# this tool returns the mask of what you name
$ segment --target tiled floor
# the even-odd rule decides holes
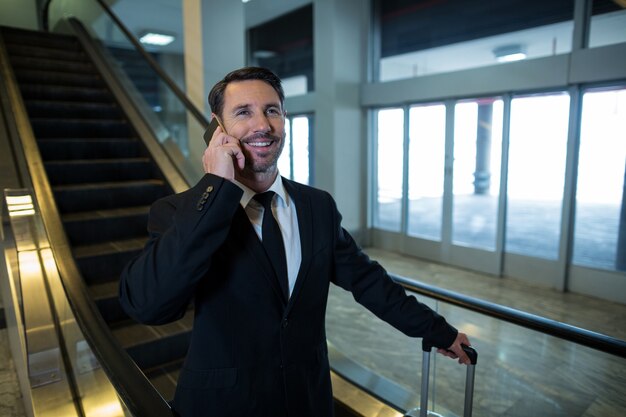
[[[626,416],[626,360],[519,327],[417,296],[420,300],[439,310],[450,322],[469,335],[479,354],[474,401],[474,416]],[[429,263],[383,251],[370,249],[368,253],[391,272],[472,296],[502,304],[626,340],[626,306],[575,294],[563,293],[517,281],[487,276],[455,268]],[[327,317],[329,340],[339,349],[363,365],[388,378],[414,393],[414,404],[419,404],[421,355],[419,342],[409,338],[377,319],[354,302],[351,295],[333,287]],[[438,357],[433,364],[435,411],[447,416],[462,415],[464,369],[448,358]]]

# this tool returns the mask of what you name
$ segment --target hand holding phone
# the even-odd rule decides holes
[[[222,125],[217,116],[214,116],[211,120],[203,136],[204,140],[207,145],[208,146],[213,136],[213,135],[218,127],[222,127],[222,130],[225,134],[226,132]]]
[[[203,167],[205,172],[220,176],[230,180],[235,179],[235,171],[237,167],[242,170],[245,164],[245,158],[240,146],[238,139],[228,135],[218,117],[214,115],[208,127],[203,136],[204,139],[207,144],[207,148],[203,155]],[[217,133],[215,140],[211,139]]]

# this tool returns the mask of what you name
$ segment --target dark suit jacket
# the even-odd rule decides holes
[[[242,191],[231,182],[207,173],[191,190],[158,200],[151,209],[149,223],[150,238],[143,252],[126,267],[121,276],[120,299],[125,311],[136,320],[148,324],[162,324],[181,318],[192,300],[194,304],[194,326],[189,351],[180,374],[173,407],[181,416],[331,417],[333,409],[325,330],[325,315],[328,291],[331,282],[351,292],[356,300],[382,319],[410,336],[427,337],[434,346],[449,347],[458,333],[440,316],[411,296],[391,280],[380,265],[368,259],[341,225],[341,217],[332,198],[328,193],[284,179],[285,188],[296,203],[302,250],[302,262],[291,298],[285,305],[270,262],[240,203]]]

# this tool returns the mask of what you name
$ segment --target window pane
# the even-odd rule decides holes
[[[249,61],[250,65],[266,67],[274,71],[284,82],[283,88],[287,97],[301,94],[314,90],[313,51],[313,6],[310,4],[294,11],[285,14],[267,22],[249,29]]]
[[[436,240],[441,240],[441,229],[443,196],[445,149],[445,105],[430,105],[410,108],[409,133],[409,178],[408,205],[409,209],[408,228],[409,235]]]
[[[565,94],[525,97],[513,99],[511,106],[510,141],[507,193],[506,251],[550,259],[557,259],[559,246],[568,127],[569,95]]]
[[[281,175],[292,180],[305,184],[309,184],[310,177],[309,146],[310,138],[309,123],[310,125],[309,116],[298,116],[285,118],[285,129],[286,133],[283,151],[278,161],[278,167]]]
[[[309,184],[309,178],[310,174],[309,167],[309,116],[300,116],[292,118],[293,134],[293,179],[298,182],[305,184]]]
[[[577,264],[608,269],[626,270],[626,212],[625,207],[626,133],[626,89],[619,90],[588,92],[583,96],[583,103],[576,200],[576,215],[573,262]]]
[[[379,76],[380,82],[491,65],[510,60],[541,57],[570,52],[573,27],[573,0],[532,1],[524,0],[504,0],[498,1],[466,0],[430,1],[420,0],[379,0],[378,4],[380,17],[381,41]]]
[[[287,117],[285,120],[285,140],[283,150],[279,158],[277,166],[281,175],[289,179],[293,179],[291,164],[291,120]]]
[[[453,179],[453,228],[452,237],[453,243],[491,250],[495,250],[499,192],[503,109],[502,101],[498,99],[483,99],[475,101],[458,103],[455,107],[454,156]]]
[[[374,225],[382,229],[394,231],[401,231],[401,209],[403,176],[403,163],[404,111],[399,109],[387,109],[378,111],[377,150],[377,195]]]
[[[626,10],[624,2],[619,5],[620,2],[613,0],[593,0],[592,13],[589,36],[589,47],[595,47],[619,43],[626,42]]]

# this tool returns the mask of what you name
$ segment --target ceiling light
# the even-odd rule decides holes
[[[274,57],[277,55],[275,51],[268,50],[258,49],[260,50],[255,50],[252,54],[254,58],[259,59],[266,59]]]
[[[498,62],[508,62],[522,60],[526,58],[527,56],[525,49],[521,44],[512,44],[498,47],[493,50],[493,54]]]
[[[142,35],[139,39],[141,43],[148,45],[163,46],[167,45],[174,41],[175,37],[173,35],[169,35],[160,33],[152,32],[147,32]]]

